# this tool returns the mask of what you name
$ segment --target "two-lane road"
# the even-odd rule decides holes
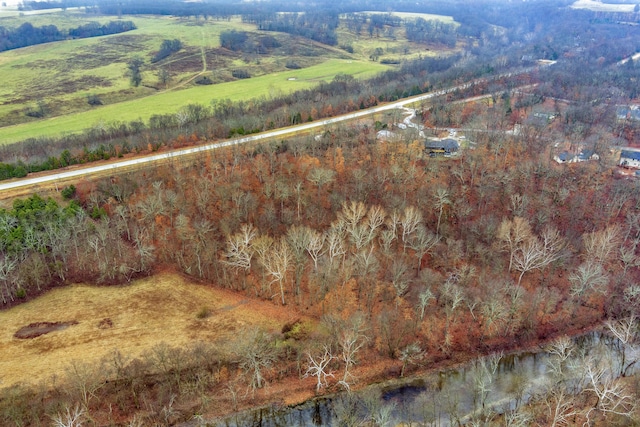
[[[164,162],[182,157],[230,146],[254,142],[290,134],[305,132],[330,125],[356,119],[378,113],[403,107],[415,103],[469,88],[471,85],[488,81],[528,73],[537,67],[533,67],[515,72],[506,73],[488,78],[478,79],[474,81],[434,92],[413,97],[387,104],[331,118],[261,133],[255,135],[181,149],[123,160],[114,161],[106,164],[84,167],[76,167],[70,170],[54,172],[49,174],[35,177],[29,177],[0,183],[0,192],[67,181],[71,179],[83,177],[87,178],[111,172],[115,174],[129,168]]]

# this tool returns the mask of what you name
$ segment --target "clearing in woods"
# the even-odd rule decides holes
[[[174,346],[186,346],[201,341],[211,342],[230,339],[245,327],[258,326],[274,332],[280,331],[285,324],[300,317],[289,307],[284,309],[266,301],[252,300],[232,292],[194,283],[177,274],[163,273],[139,280],[128,286],[98,287],[75,285],[56,289],[34,300],[0,313],[0,387],[8,387],[18,383],[34,384],[64,377],[66,370],[74,360],[96,364],[116,348],[126,357],[137,357],[161,342]],[[33,338],[14,336],[18,331],[27,326],[31,329],[43,328],[46,332]],[[211,312],[209,316],[199,320],[198,312],[206,308]]]

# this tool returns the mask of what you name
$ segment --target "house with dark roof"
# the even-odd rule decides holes
[[[628,168],[640,168],[640,149],[636,148],[632,148],[626,147],[621,150],[621,154],[619,164],[620,166]]]
[[[450,138],[444,139],[427,139],[424,144],[425,148],[425,151],[431,155],[450,155],[456,153],[460,147],[458,142],[454,139]]]

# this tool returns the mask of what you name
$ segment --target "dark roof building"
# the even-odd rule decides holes
[[[427,139],[424,144],[425,146],[425,150],[431,153],[436,153],[451,154],[456,152],[460,149],[459,144],[456,140],[449,138],[445,139]]]

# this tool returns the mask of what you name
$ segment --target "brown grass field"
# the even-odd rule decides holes
[[[116,348],[127,357],[136,357],[161,342],[174,346],[230,338],[247,326],[257,325],[271,331],[279,331],[284,324],[299,317],[292,308],[283,309],[269,302],[249,299],[232,292],[194,283],[177,274],[161,273],[126,286],[102,287],[76,285],[56,289],[34,300],[0,313],[0,387],[7,387],[19,383],[36,384],[64,377],[66,370],[74,360],[96,364]],[[77,324],[30,339],[18,339],[13,336],[20,328],[39,322],[77,322]],[[211,311],[211,316],[198,320],[197,313],[205,307]]]

